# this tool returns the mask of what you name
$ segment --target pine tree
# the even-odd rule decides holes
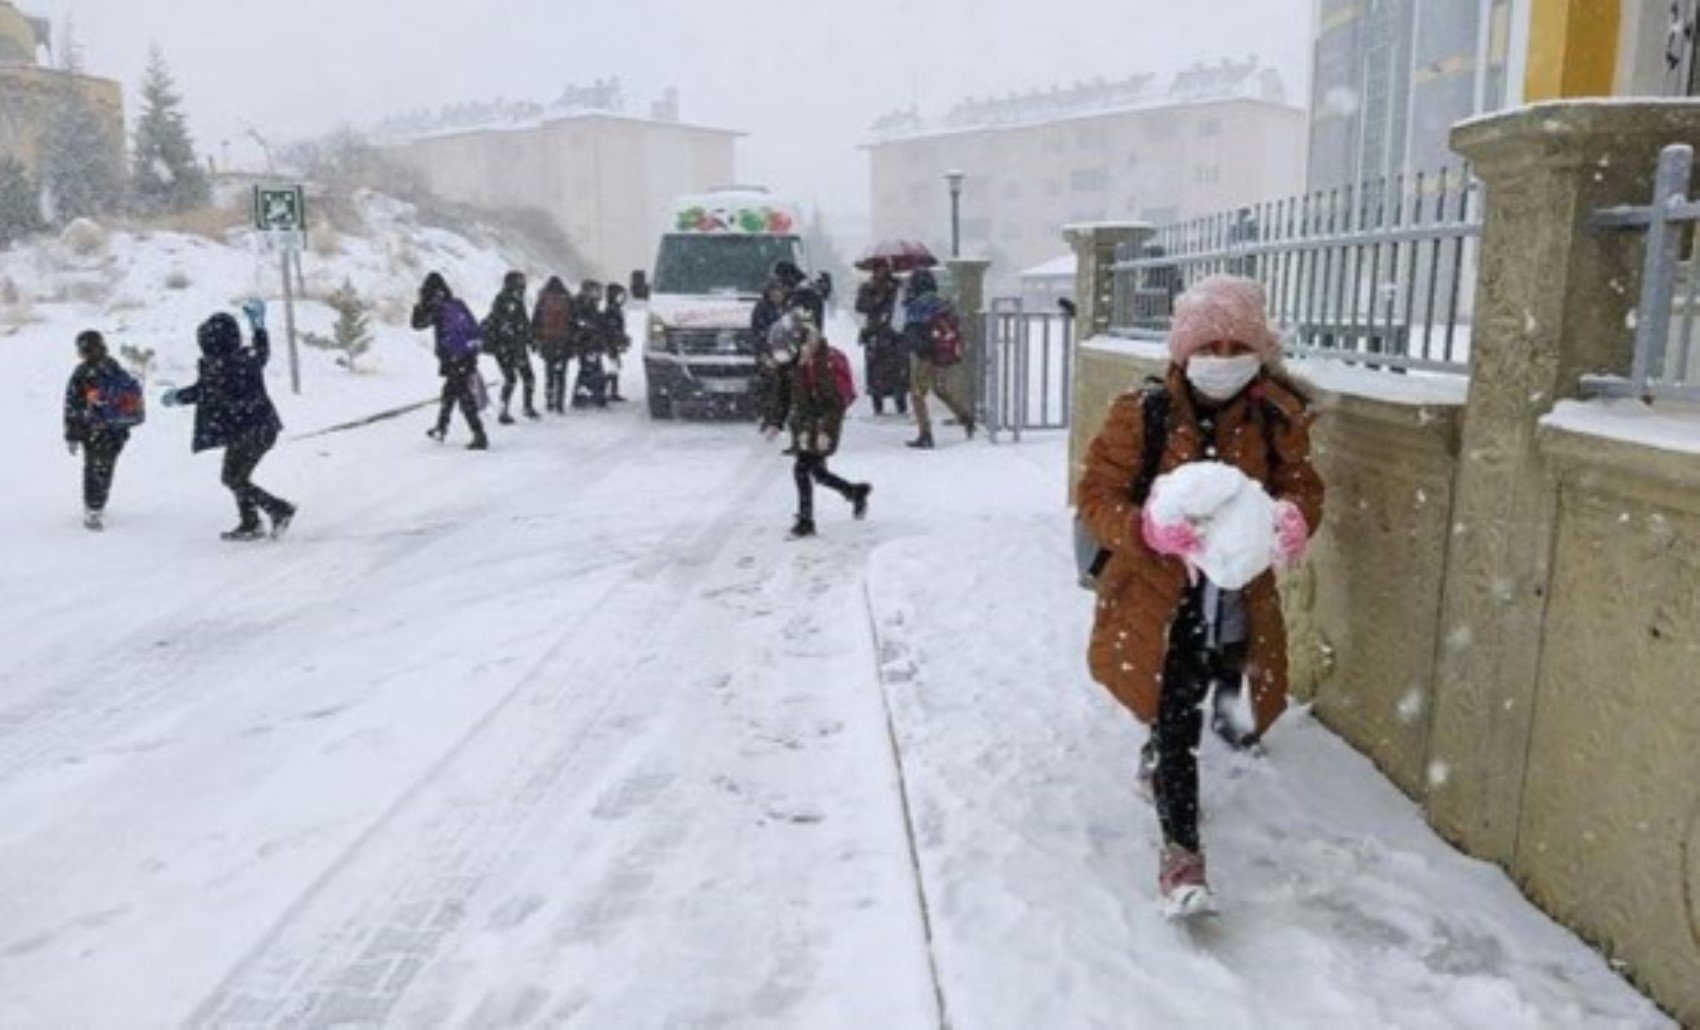
[[[39,193],[23,165],[13,157],[0,157],[0,245],[8,244],[29,234],[40,231],[46,227],[41,215]]]
[[[144,107],[135,131],[131,185],[136,208],[147,214],[191,209],[205,205],[210,199],[210,185],[205,171],[200,167],[181,107],[182,99],[178,94],[161,50],[156,44],[151,48],[148,68],[142,87]]]
[[[57,87],[53,108],[42,138],[40,175],[50,222],[60,226],[78,218],[102,215],[119,207],[124,191],[121,141],[113,137],[74,76],[80,72],[81,57],[74,35],[68,24],[62,52],[65,74]]]
[[[370,349],[372,340],[369,330],[369,309],[350,281],[346,280],[342,286],[328,298],[328,304],[338,313],[332,336],[328,338],[310,333],[303,338],[309,346],[342,353],[337,363],[344,365],[351,372],[356,372],[356,360]]]

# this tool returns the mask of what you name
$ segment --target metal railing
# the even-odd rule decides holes
[[[1230,273],[1258,279],[1268,292],[1271,320],[1286,338],[1288,353],[1331,357],[1371,366],[1467,373],[1470,324],[1481,222],[1480,189],[1467,170],[1449,169],[1271,202],[1166,227],[1142,244],[1119,247],[1115,264],[1111,333],[1132,338],[1160,340],[1168,333],[1175,298],[1190,284],[1209,274]]]
[[[1024,430],[1066,429],[1070,423],[1070,402],[1073,366],[1073,320],[1062,313],[1024,310],[1019,298],[996,299],[984,316],[984,352],[978,385],[977,410],[991,440],[997,443],[1000,433],[1007,432],[1018,443]]]
[[[1582,383],[1584,393],[1599,396],[1700,400],[1700,352],[1694,345],[1695,312],[1700,304],[1700,244],[1692,227],[1700,221],[1700,204],[1686,195],[1693,175],[1694,153],[1689,145],[1670,145],[1661,152],[1650,206],[1623,206],[1597,211],[1590,222],[1595,228],[1645,231],[1646,245],[1639,300],[1634,319],[1634,355],[1629,376],[1585,376]]]

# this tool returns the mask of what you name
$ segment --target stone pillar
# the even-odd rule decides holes
[[[1516,852],[1557,510],[1557,488],[1536,447],[1537,422],[1560,399],[1575,396],[1583,372],[1627,372],[1633,351],[1628,316],[1637,299],[1642,245],[1638,233],[1593,231],[1586,224],[1594,210],[1612,205],[1649,203],[1658,152],[1670,143],[1700,144],[1700,105],[1651,102],[1640,104],[1543,104],[1459,126],[1452,133],[1452,147],[1472,162],[1485,185],[1486,205],[1472,341],[1470,390],[1465,414],[1450,547],[1446,559],[1428,765],[1428,814],[1438,830],[1474,854],[1508,865]]]
[[[1105,333],[1110,326],[1113,307],[1113,267],[1117,245],[1125,243],[1141,245],[1156,232],[1147,223],[1102,223],[1065,227],[1063,235],[1075,252],[1077,265],[1074,299],[1076,306],[1075,338],[1077,342]]]
[[[1068,499],[1072,505],[1076,473],[1085,447],[1100,428],[1098,424],[1087,425],[1075,414],[1084,411],[1083,400],[1093,394],[1092,386],[1084,381],[1085,370],[1091,366],[1080,358],[1079,349],[1084,341],[1107,332],[1112,322],[1114,291],[1113,266],[1118,245],[1126,243],[1138,248],[1156,232],[1148,223],[1125,223],[1103,223],[1064,227],[1063,236],[1075,252],[1077,263],[1074,297],[1075,305],[1073,379],[1070,385],[1070,427]],[[1137,384],[1137,378],[1127,383],[1128,389]]]
[[[985,341],[986,279],[991,262],[985,259],[967,258],[951,258],[945,262],[952,281],[952,301],[956,308],[964,333],[964,340],[967,351],[964,360],[949,372],[949,381],[964,402],[973,406],[976,417],[980,417],[981,385],[984,381],[986,353]]]

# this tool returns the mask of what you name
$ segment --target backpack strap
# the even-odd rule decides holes
[[[1141,409],[1143,425],[1141,464],[1130,487],[1130,498],[1136,506],[1143,506],[1159,473],[1162,456],[1167,445],[1170,399],[1162,380],[1149,379],[1146,388],[1141,394]],[[1088,568],[1089,581],[1095,581],[1110,560],[1112,553],[1108,548],[1099,547]]]
[[[1166,388],[1158,383],[1153,383],[1142,394],[1143,436],[1141,466],[1131,486],[1130,497],[1136,505],[1143,506],[1159,473],[1162,456],[1167,444],[1170,401]]]

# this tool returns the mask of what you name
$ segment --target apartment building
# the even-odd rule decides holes
[[[1295,194],[1304,187],[1307,112],[1289,102],[1280,74],[1254,59],[1197,66],[1167,79],[1144,74],[998,98],[962,100],[940,118],[928,120],[912,109],[892,112],[872,125],[872,140],[864,146],[870,161],[872,224],[874,236],[917,236],[947,254],[950,244],[950,199],[944,174],[961,171],[960,237],[963,254],[991,258],[994,283],[1007,288],[1019,271],[1053,258],[1066,249],[1060,234],[1066,224],[1107,220],[1140,220],[1165,223]]]
[[[535,208],[551,216],[590,264],[592,274],[623,281],[633,269],[648,269],[654,259],[658,236],[673,197],[734,183],[736,132],[688,124],[678,119],[678,95],[671,91],[642,114],[629,113],[616,79],[570,89],[553,104],[469,104],[443,112],[393,118],[376,128],[377,138],[400,163],[416,171],[434,193],[452,201],[494,209]]]

